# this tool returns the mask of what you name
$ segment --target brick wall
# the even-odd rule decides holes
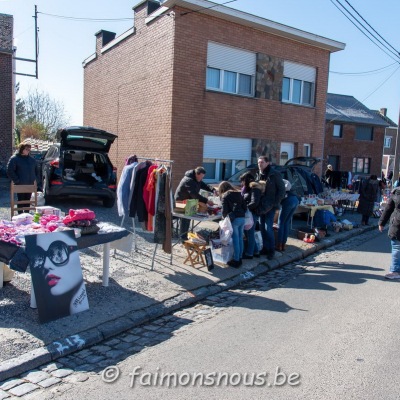
[[[339,167],[341,171],[352,171],[354,157],[361,158],[371,158],[370,174],[375,174],[379,177],[381,176],[382,156],[382,152],[384,140],[385,128],[378,126],[374,126],[373,137],[373,141],[359,140],[355,139],[356,129],[356,125],[343,124],[342,138],[333,137],[333,123],[327,123],[324,149],[325,159],[330,155],[340,155],[340,165]],[[322,167],[326,168],[326,161]]]
[[[6,163],[12,154],[13,138],[13,71],[12,48],[13,26],[13,17],[9,15],[0,14],[0,94],[1,92],[0,101],[0,160],[2,163]]]
[[[157,19],[148,25],[142,24],[146,8],[136,9],[135,17],[136,33],[104,54],[97,54],[97,59],[86,66],[84,73],[84,123],[108,130],[120,135],[110,154],[121,170],[125,158],[131,154],[171,159],[175,160],[174,169],[174,183],[175,187],[185,170],[202,164],[203,138],[205,134],[260,140],[266,140],[272,143],[293,142],[302,156],[304,142],[312,144],[313,155],[321,157],[323,153],[323,137],[325,118],[325,106],[330,52],[198,13],[180,14],[186,10],[176,7],[171,14]],[[273,57],[315,66],[317,70],[316,93],[316,104],[314,108],[285,104],[275,100],[248,98],[205,90],[207,44],[209,40],[245,49]],[[280,146],[270,146],[278,152]]]

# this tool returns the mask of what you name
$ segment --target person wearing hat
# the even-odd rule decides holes
[[[332,165],[329,164],[327,167],[327,168],[324,175],[325,181],[329,188],[330,187],[332,186],[333,173],[333,169]]]

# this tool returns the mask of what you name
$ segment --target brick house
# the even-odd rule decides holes
[[[371,174],[375,174],[380,178],[381,172],[383,150],[385,134],[385,128],[389,125],[384,120],[352,96],[328,93],[326,104],[326,124],[324,148],[324,170],[328,164],[332,165],[334,170],[339,171],[346,171],[350,172],[354,175],[360,175],[365,176]]]
[[[399,166],[399,162],[395,160],[397,153],[397,159],[400,154],[400,142],[398,139],[398,126],[391,119],[387,117],[387,108],[382,108],[379,110],[374,110],[375,113],[386,122],[390,125],[385,129],[385,135],[383,151],[382,167],[382,171],[386,177],[390,171],[395,171],[394,180],[396,180],[398,176]]]
[[[330,54],[344,49],[344,44],[227,7],[203,0],[167,0],[162,2],[142,1],[133,7],[135,26],[116,38],[115,33],[101,30],[96,34],[96,52],[84,61],[84,124],[108,130],[119,135],[110,155],[120,171],[127,156],[134,155],[174,160],[174,187],[185,171],[201,164],[207,169],[206,182],[223,180],[250,163],[255,162],[258,155],[267,154],[274,163],[284,163],[289,157],[307,155],[322,157],[326,98]]]
[[[13,65],[13,16],[4,14],[0,14],[0,94],[1,92],[0,101],[0,161],[3,163],[7,163],[10,156],[12,155],[13,145],[14,113],[14,88]]]

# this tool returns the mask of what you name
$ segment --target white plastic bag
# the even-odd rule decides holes
[[[233,230],[231,222],[229,216],[228,216],[223,219],[223,220],[219,222],[220,230],[220,238],[221,242],[225,245],[228,244],[230,239],[231,239],[233,232]]]
[[[45,200],[43,192],[38,191],[37,194],[37,206],[44,206],[45,204]],[[34,193],[32,193],[31,197],[31,201],[33,202],[35,197]]]
[[[245,214],[245,221],[244,230],[248,230],[252,228],[254,224],[254,221],[253,216],[250,210],[247,210]]]

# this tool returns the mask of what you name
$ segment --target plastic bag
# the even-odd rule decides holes
[[[223,220],[219,222],[220,230],[220,238],[221,242],[225,245],[229,243],[229,241],[232,237],[233,231],[232,225],[229,217],[228,216],[223,219]]]
[[[247,210],[245,214],[245,221],[244,230],[248,230],[252,228],[254,224],[254,221],[253,216],[250,210]]]

